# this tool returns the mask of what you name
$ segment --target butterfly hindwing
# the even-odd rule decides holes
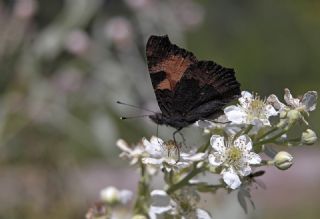
[[[175,45],[170,42],[168,36],[151,36],[147,42],[146,51],[148,66],[148,68],[155,93],[159,106],[163,114],[168,115],[172,115],[172,104],[174,93],[175,88],[177,83],[178,83],[188,67],[192,64],[196,63],[197,61],[196,57],[192,53],[185,50]]]
[[[240,85],[236,80],[233,69],[225,68],[211,61],[200,61],[191,65],[190,65],[177,85],[175,91],[173,101],[173,106],[175,111],[183,115],[191,117],[196,117],[199,119],[208,117],[211,115],[218,114],[226,104],[240,95]]]

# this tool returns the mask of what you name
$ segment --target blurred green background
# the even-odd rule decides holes
[[[118,159],[119,151],[114,144],[119,137],[135,143],[142,137],[156,134],[156,126],[146,119],[123,121],[118,120],[121,115],[140,115],[141,111],[119,106],[115,102],[119,100],[155,110],[158,108],[152,89],[145,61],[144,47],[147,39],[151,34],[168,34],[173,42],[194,52],[199,59],[213,60],[227,67],[233,67],[244,90],[255,91],[264,96],[275,93],[282,99],[284,88],[289,87],[294,95],[302,94],[308,90],[319,90],[320,80],[319,68],[320,58],[320,1],[233,0],[227,1],[155,0],[0,0],[0,218],[9,219],[17,218],[34,219],[83,218],[87,210],[98,197],[99,191],[106,186],[114,185],[120,188],[135,189],[137,176],[133,168],[128,168],[127,162]],[[205,196],[205,206],[212,210],[214,218],[320,218],[320,150],[315,146],[290,150],[296,157],[295,165],[288,171],[282,172],[270,168],[261,179],[267,184],[268,190],[256,190],[253,194],[257,209],[245,215],[238,205],[235,195],[220,193],[215,197]],[[315,131],[319,133],[320,123],[320,113],[318,109],[311,115],[310,122]],[[161,128],[160,136],[170,136],[173,131],[168,128]]]

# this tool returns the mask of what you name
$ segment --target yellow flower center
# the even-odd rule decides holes
[[[248,112],[247,110],[249,120],[252,120],[256,118],[260,118],[263,114],[264,116],[265,104],[265,100],[260,99],[260,97],[259,96],[255,96],[251,102],[248,108]]]
[[[237,147],[231,147],[228,152],[228,160],[233,163],[234,162],[236,162],[241,159],[242,155],[242,154],[241,150]]]

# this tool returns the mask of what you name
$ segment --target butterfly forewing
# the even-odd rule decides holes
[[[196,57],[192,53],[185,50],[175,45],[170,42],[168,36],[151,36],[147,42],[146,51],[148,67],[152,83],[158,103],[163,114],[171,115],[173,94],[177,83],[178,83],[186,70],[190,65],[197,62]]]

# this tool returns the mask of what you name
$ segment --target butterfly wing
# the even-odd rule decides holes
[[[240,86],[235,77],[235,73],[233,69],[225,68],[211,61],[200,61],[191,65],[190,65],[181,79],[177,84],[174,93],[173,101],[174,111],[184,116],[191,121],[207,118],[212,115],[216,115],[222,112],[222,108],[228,103],[239,96],[241,92],[240,90]]]
[[[187,68],[191,65],[196,63],[197,61],[196,57],[191,53],[171,43],[167,35],[163,36],[151,36],[148,40],[146,47],[146,52],[148,67],[152,83],[159,106],[163,114],[168,116],[172,114],[174,93],[175,88],[177,84],[180,80]]]

